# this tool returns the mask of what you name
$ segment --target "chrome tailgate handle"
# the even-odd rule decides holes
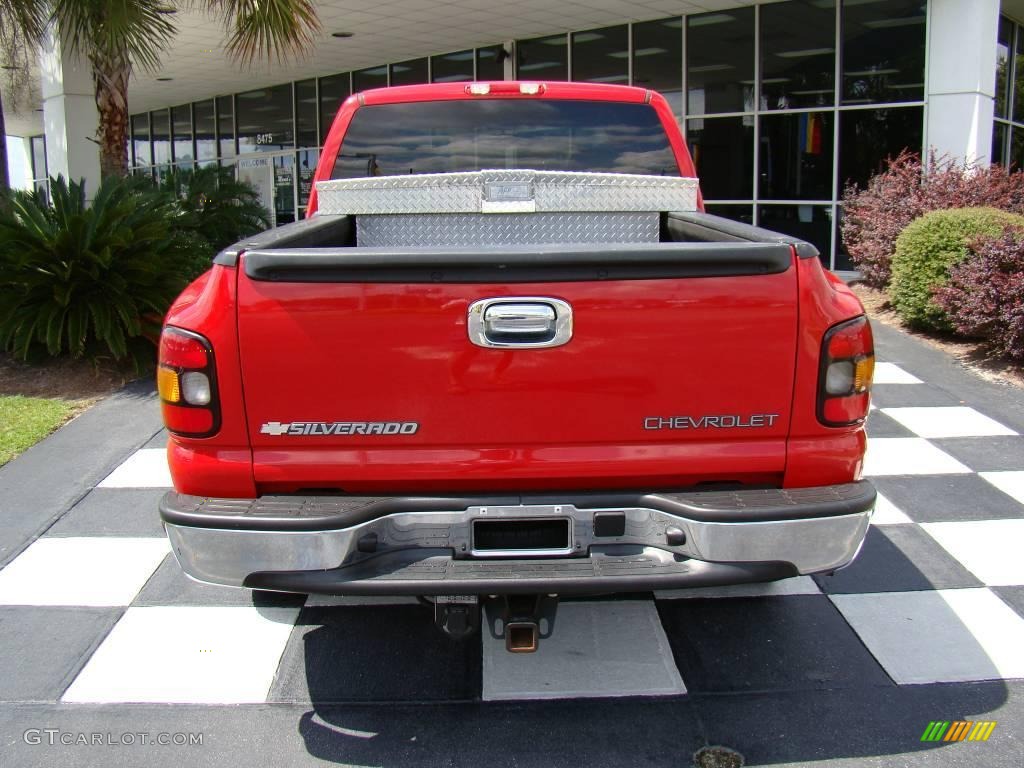
[[[560,346],[568,342],[572,335],[572,309],[568,303],[558,299],[538,297],[507,297],[478,300],[469,307],[468,318],[468,329],[470,340],[478,346],[496,348],[521,348],[534,349]]]

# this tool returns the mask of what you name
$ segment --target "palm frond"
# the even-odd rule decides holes
[[[166,52],[176,32],[176,27],[170,16],[164,12],[167,0],[70,0],[53,0],[52,15],[63,39],[75,50],[87,56],[95,64],[124,59],[146,70],[154,71],[159,68],[162,54]]]
[[[197,0],[200,4],[220,15],[224,21],[229,33],[227,51],[231,57],[245,64],[251,64],[260,59],[273,59],[279,62],[307,55],[321,27],[313,2],[309,0]]]

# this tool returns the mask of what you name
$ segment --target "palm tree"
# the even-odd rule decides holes
[[[47,14],[44,0],[0,0],[0,63],[5,71],[20,70],[27,68],[26,52],[31,53],[41,37],[46,23]],[[0,196],[7,192],[10,184],[6,143],[6,124],[4,119],[2,95],[0,93]]]
[[[245,65],[265,57],[280,60],[307,52],[320,26],[312,0],[149,0],[52,0],[52,19],[62,40],[91,63],[99,119],[100,170],[102,176],[127,175],[128,120],[128,84],[134,66],[151,72],[158,69],[162,53],[166,53],[177,31],[172,15],[175,2],[218,14],[223,21],[227,32],[226,48],[232,59]],[[27,0],[0,0],[4,4],[21,5]]]

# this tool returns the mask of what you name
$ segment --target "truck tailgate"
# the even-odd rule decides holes
[[[789,245],[716,243],[694,249],[649,247],[644,251],[596,255],[523,250],[513,256],[450,254],[434,262],[423,253],[387,258],[360,256],[361,249],[246,253],[238,270],[238,321],[244,396],[257,484],[263,492],[317,489],[391,493],[446,490],[629,488],[684,486],[697,481],[771,482],[782,476],[792,395],[797,335],[797,284]],[[470,305],[485,298],[556,299],[572,307],[573,333],[570,342],[551,348],[485,348],[471,342],[467,325]]]

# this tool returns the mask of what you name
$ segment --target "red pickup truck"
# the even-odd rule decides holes
[[[661,95],[639,88],[591,84],[500,82],[399,87],[356,94],[343,104],[322,150],[307,218],[240,242],[215,256],[213,267],[186,289],[168,313],[160,344],[158,378],[174,488],[159,509],[175,555],[189,577],[252,589],[347,595],[416,595],[435,604],[437,624],[455,636],[478,627],[481,599],[511,651],[533,651],[557,596],[769,581],[841,568],[855,557],[867,531],[876,492],[861,476],[874,356],[871,330],[857,297],[823,267],[812,244],[703,213],[691,159],[670,109]]]

